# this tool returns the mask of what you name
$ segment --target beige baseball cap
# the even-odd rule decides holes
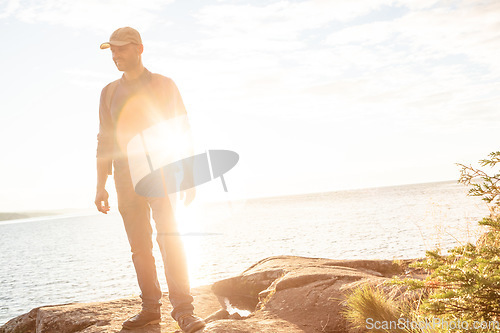
[[[142,40],[140,35],[138,31],[130,27],[124,27],[118,29],[112,33],[110,37],[109,42],[102,43],[100,46],[101,49],[108,49],[111,45],[118,46],[122,46],[130,43],[137,44],[142,44]]]

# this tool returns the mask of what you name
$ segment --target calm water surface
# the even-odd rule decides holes
[[[488,213],[486,206],[477,198],[466,197],[466,188],[453,182],[433,183],[249,200],[240,202],[217,204],[179,212],[179,225],[187,253],[192,286],[207,284],[237,274],[260,259],[275,255],[293,255],[342,259],[359,258],[372,259],[416,258],[424,256],[425,251],[439,247],[446,250],[461,242],[474,239],[479,232],[476,221]],[[115,214],[4,222],[0,223],[0,324],[37,306],[74,302],[100,301],[139,294],[126,236],[120,216]],[[155,244],[155,255],[159,273],[163,268],[158,248]],[[164,274],[159,274],[163,289],[167,290]]]

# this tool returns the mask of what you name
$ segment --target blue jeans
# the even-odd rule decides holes
[[[181,314],[193,313],[194,308],[192,304],[193,298],[190,293],[190,287],[186,259],[182,242],[178,232],[173,209],[168,197],[160,198],[144,197],[137,194],[134,190],[127,161],[120,160],[114,162],[114,177],[117,194],[119,211],[122,217],[132,252],[132,257],[136,272],[139,286],[141,290],[142,305],[144,310],[159,313],[162,294],[157,275],[155,260],[153,256],[152,229],[150,221],[151,212],[156,225],[157,235],[156,239],[159,245],[164,265],[169,294],[169,299],[173,308],[171,315],[176,320]]]

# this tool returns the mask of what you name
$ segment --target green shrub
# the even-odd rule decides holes
[[[461,168],[461,174],[459,182],[470,187],[469,196],[480,196],[487,203],[490,210],[490,216],[483,218],[478,224],[489,227],[487,232],[481,236],[475,244],[470,243],[454,248],[444,255],[437,251],[427,251],[425,260],[415,263],[412,267],[427,269],[430,274],[425,281],[418,281],[409,279],[397,282],[405,284],[411,288],[424,288],[429,291],[429,296],[418,310],[421,314],[450,321],[466,321],[470,327],[465,332],[500,332],[500,285],[500,201],[500,176],[498,172],[491,174],[469,165],[458,164]],[[482,167],[488,167],[493,170],[500,161],[500,152],[493,152],[485,159],[479,162]],[[474,323],[489,323],[490,327],[474,329]],[[456,332],[462,331],[457,328]]]
[[[493,172],[500,162],[500,152],[495,152],[479,162],[481,167],[490,168],[490,173],[470,165],[457,164],[461,167],[459,182],[470,187],[468,195],[481,197],[489,207],[490,215],[482,219],[479,224],[487,227],[487,231],[473,244],[469,243],[454,248],[443,254],[438,251],[427,251],[424,260],[413,263],[410,267],[423,269],[430,273],[425,280],[411,279],[393,279],[391,283],[403,285],[408,291],[420,290],[425,296],[420,303],[408,298],[396,299],[387,295],[380,289],[366,286],[353,291],[347,298],[345,316],[354,327],[365,329],[368,317],[380,321],[396,321],[401,317],[414,322],[439,321],[442,325],[434,325],[418,328],[390,329],[370,330],[374,332],[417,332],[421,333],[442,332],[500,332],[500,172]],[[463,323],[461,327],[456,327],[455,323]],[[485,326],[476,327],[477,323]]]
[[[402,292],[393,292],[399,290],[394,288],[391,293],[386,290],[390,288],[377,287],[369,285],[364,285],[351,291],[347,296],[345,304],[344,316],[350,324],[352,328],[364,331],[374,332],[409,333],[438,333],[443,331],[434,329],[429,323],[431,319],[421,315],[418,311],[419,306],[421,302],[421,293]]]
[[[381,322],[396,322],[400,316],[401,312],[397,303],[393,298],[388,296],[379,288],[369,285],[365,285],[355,289],[347,296],[346,303],[346,309],[344,313],[344,316],[353,327],[362,329],[367,327],[369,320]],[[386,332],[386,330],[371,330],[374,332]]]

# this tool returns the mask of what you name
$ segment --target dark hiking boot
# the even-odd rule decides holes
[[[177,320],[178,324],[182,331],[186,333],[192,333],[197,331],[205,327],[205,322],[200,318],[192,314],[182,314]]]
[[[140,313],[132,317],[125,321],[122,325],[124,329],[132,329],[141,328],[151,324],[159,324],[161,320],[161,315],[160,313],[150,312],[142,310]]]

